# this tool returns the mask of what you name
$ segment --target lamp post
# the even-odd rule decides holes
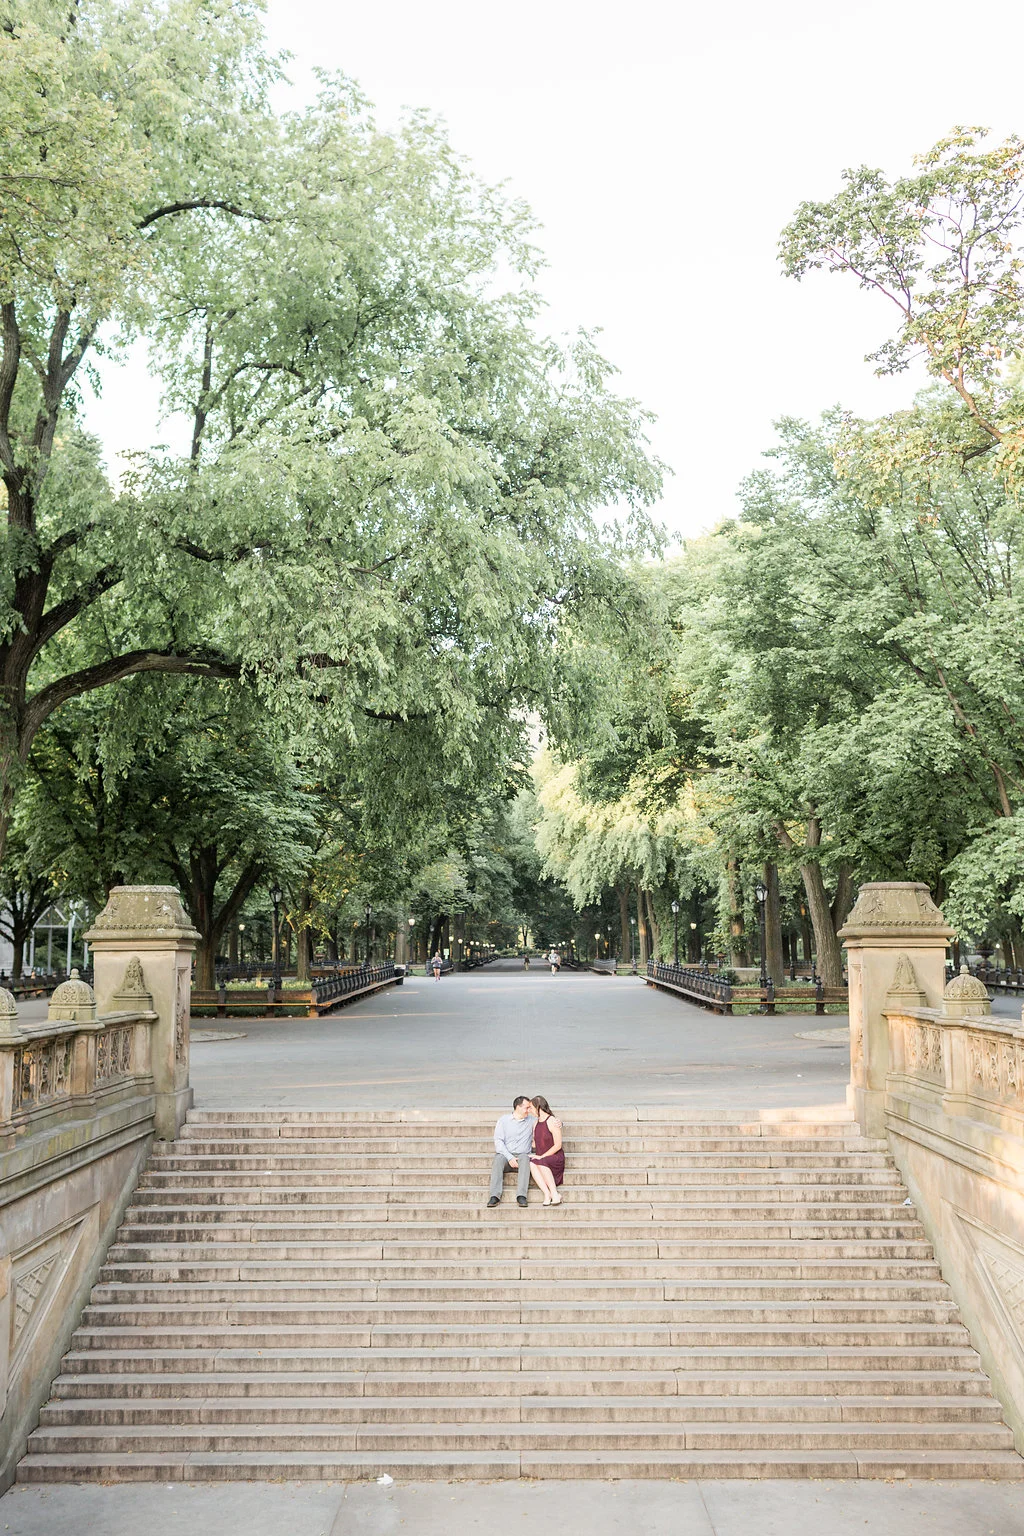
[[[415,963],[415,959],[413,950],[414,944],[414,931],[416,920],[415,916],[410,915],[407,921],[409,932],[407,950],[407,961],[410,968]]]
[[[245,923],[238,923],[239,947],[239,961],[240,965],[244,966],[244,943]]]
[[[601,936],[600,931],[595,931],[594,937],[595,939],[595,959],[600,959],[600,942]]]
[[[637,973],[636,950],[636,916],[630,916],[630,939],[631,947],[630,954],[632,975]]]
[[[768,895],[767,887],[763,883],[757,882],[754,893],[758,903],[759,913],[760,955],[760,971],[759,982],[762,989],[767,989],[768,983],[768,977],[766,965],[766,903]]]
[[[273,983],[275,992],[280,989],[280,953],[279,930],[279,912],[283,894],[280,887],[275,884],[269,892],[273,907],[273,928],[272,947]]]
[[[695,936],[691,940],[691,948],[698,948],[695,942],[695,938],[697,927],[697,922],[691,921],[690,925],[691,935]],[[700,959],[699,948],[697,951],[696,963],[699,963]]]
[[[365,910],[366,935],[365,938],[365,962],[368,967],[370,960],[371,926],[370,928],[372,908],[368,903]]]
[[[674,967],[679,968],[678,920],[678,916],[680,907],[678,900],[673,900],[671,904],[671,909],[673,914],[674,932]]]

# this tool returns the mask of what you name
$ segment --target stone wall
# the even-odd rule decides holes
[[[865,1133],[886,1138],[1012,1428],[1018,1449],[1024,1452],[1024,1023],[993,1017],[985,985],[964,971],[943,988],[939,946],[948,932],[925,887],[876,885],[863,887],[843,934],[850,946],[851,1006],[851,1102]]]
[[[101,1012],[92,989],[76,976],[53,992],[45,1023],[21,1022],[11,993],[0,990],[0,1491],[7,1487],[59,1366],[156,1135],[173,1139],[191,1100],[188,1079],[189,959],[195,936],[172,888],[118,888],[90,933]]]

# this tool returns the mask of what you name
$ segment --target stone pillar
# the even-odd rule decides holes
[[[151,1034],[151,1064],[156,1096],[156,1137],[170,1141],[177,1135],[193,1099],[189,1081],[189,1031],[191,996],[191,957],[199,936],[184,913],[177,890],[170,886],[122,886],[112,888],[108,902],[85,937],[92,945],[95,971],[94,990],[100,1014],[126,1010],[126,998],[146,995],[158,1017]]]
[[[945,984],[945,950],[953,932],[934,903],[926,884],[907,882],[881,882],[862,885],[857,899],[839,936],[847,948],[851,1045],[851,1079],[847,1098],[865,1135],[875,1138],[884,1137],[884,1104],[886,1077],[889,1070],[889,1026],[883,1010],[893,1004],[892,992],[912,988],[917,1006],[940,1008]]]

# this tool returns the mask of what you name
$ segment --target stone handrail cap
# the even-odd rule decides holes
[[[857,899],[838,937],[843,940],[879,938],[920,939],[949,939],[954,933],[933,901],[927,885],[917,882],[871,882],[861,886]]]
[[[50,1022],[73,1021],[89,1022],[95,1020],[95,995],[88,983],[81,979],[79,971],[73,968],[70,978],[58,986],[51,995],[48,1007],[48,1018]]]
[[[200,938],[183,908],[177,888],[173,886],[116,886],[111,889],[106,905],[84,937],[93,944],[108,939],[135,938],[143,946],[146,939],[170,939],[193,944]]]
[[[0,1041],[20,1041],[26,1038],[17,1023],[18,1013],[16,1000],[12,992],[0,987]]]
[[[991,1013],[991,1001],[986,986],[981,980],[970,973],[968,965],[965,961],[961,966],[959,973],[948,982],[943,993],[943,1012],[960,1016],[983,1016]]]

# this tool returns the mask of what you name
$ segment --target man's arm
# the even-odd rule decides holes
[[[504,1139],[504,1134],[502,1129],[503,1117],[498,1120],[495,1127],[494,1138],[495,1151],[505,1157],[506,1161],[511,1161],[513,1157]]]

